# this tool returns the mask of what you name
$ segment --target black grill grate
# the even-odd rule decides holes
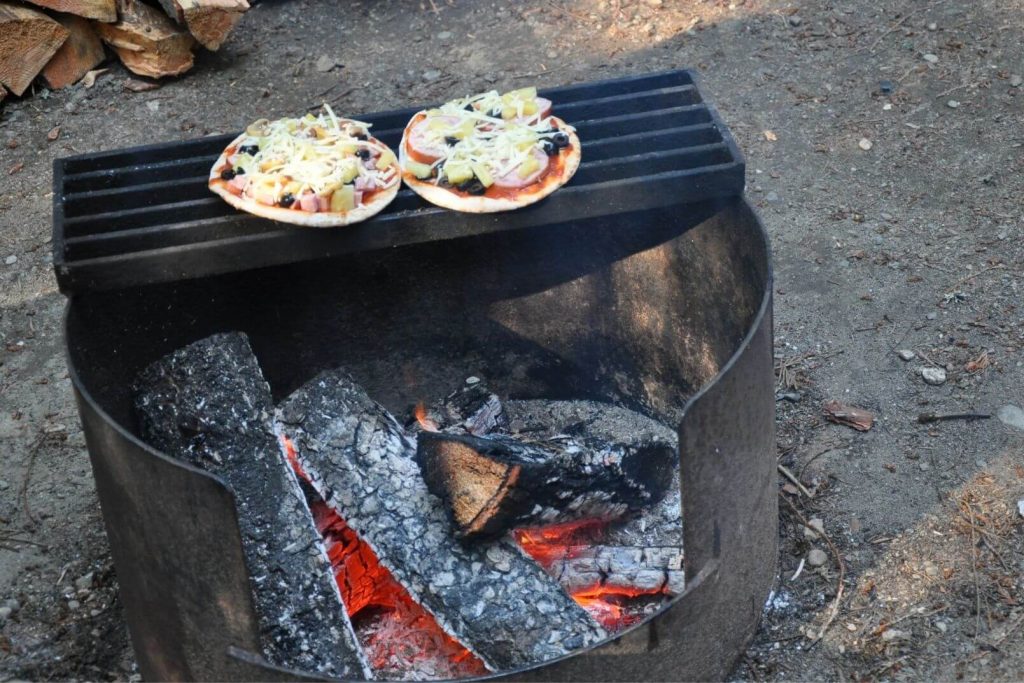
[[[555,114],[577,128],[583,147],[582,165],[572,180],[552,196],[530,207],[507,213],[475,215],[453,212],[432,206],[404,187],[386,211],[361,224],[328,230],[293,227],[236,211],[206,188],[209,168],[234,134],[57,159],[54,168],[54,267],[61,290],[67,293],[123,287],[183,279],[303,261],[351,252],[595,218],[743,193],[744,160],[714,107],[704,102],[690,70],[674,71],[569,86],[541,92],[555,102]],[[374,135],[395,149],[415,108],[355,117],[373,124]]]

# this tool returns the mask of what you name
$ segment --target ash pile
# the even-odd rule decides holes
[[[133,389],[141,436],[155,448],[220,476],[234,495],[265,659],[273,664],[334,677],[371,680],[456,679],[535,665],[599,643],[658,610],[683,590],[681,505],[676,435],[665,425],[622,407],[588,401],[503,400],[474,376],[431,406],[419,404],[403,422],[379,405],[342,369],[321,374],[276,405],[245,334],[229,332],[198,341],[157,361],[141,373]]]

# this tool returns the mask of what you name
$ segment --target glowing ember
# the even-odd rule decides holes
[[[342,518],[321,499],[315,498],[310,506],[316,525],[322,536],[340,590],[360,643],[371,665],[380,678],[445,679],[479,676],[488,673],[481,660],[442,630],[433,617],[409,596],[407,592],[378,560],[374,552]],[[308,479],[298,463],[293,443],[285,437],[283,441],[287,458],[301,478]]]
[[[436,422],[428,416],[424,402],[419,402],[415,407],[413,413],[416,420],[419,425],[424,431],[435,432],[439,431],[439,428]]]
[[[652,610],[662,604],[665,597],[671,595],[664,586],[649,589],[596,583],[570,592],[573,599],[610,632],[615,633],[643,620]],[[594,520],[583,520],[574,522],[535,528],[514,530],[513,536],[523,550],[548,571],[557,563],[582,556],[597,543],[607,527],[606,523]]]

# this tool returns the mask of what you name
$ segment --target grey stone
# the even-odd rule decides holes
[[[766,196],[766,201],[773,203],[777,202],[780,199],[777,193],[773,191],[769,191]]]
[[[813,567],[819,567],[824,565],[828,561],[828,557],[826,553],[820,549],[814,548],[807,554],[807,564]]]
[[[1024,431],[1024,409],[1012,404],[1000,407],[996,413],[997,418],[1006,425]]]
[[[69,600],[67,604],[68,608],[71,610],[77,610],[81,605],[79,601],[77,600]]]
[[[449,41],[452,37],[452,33],[449,31],[443,31],[436,36],[439,41]]]
[[[912,350],[908,349],[902,349],[897,351],[897,354],[902,361],[908,361],[912,360],[916,357],[916,353]]]
[[[315,70],[323,74],[329,72],[339,65],[338,59],[325,55],[321,55],[315,63]]]
[[[796,27],[800,26],[803,22],[802,18],[798,15],[795,14],[789,17],[788,21],[791,26]]]
[[[82,590],[87,590],[91,588],[93,583],[94,576],[94,572],[90,572],[75,580],[75,585],[77,589]]]
[[[160,107],[160,102],[157,100],[151,100],[145,103],[146,106],[149,111],[155,113],[159,111]]]
[[[3,605],[0,609],[0,624],[4,623],[11,615],[13,612],[11,609]]]
[[[959,107],[960,106],[960,102],[956,100],[952,100],[947,101],[947,106],[954,109]]]
[[[896,629],[887,629],[882,635],[883,641],[889,642],[897,640],[908,640],[911,634],[907,631]]]
[[[922,471],[926,471],[930,470],[930,465],[926,462],[920,462],[919,465],[919,469]]]
[[[929,22],[926,27],[928,31],[936,31],[938,27],[936,23],[934,22]]]
[[[941,368],[923,367],[925,368],[921,368],[920,373],[925,382],[930,385],[937,386],[944,384],[947,379],[947,374],[945,370]]]
[[[423,79],[429,82],[434,81],[440,78],[441,72],[435,69],[431,69],[423,72]]]
[[[936,55],[931,53],[927,53],[922,56],[924,60],[930,63],[936,63],[939,61],[939,57]]]
[[[1009,84],[1011,87],[1018,88],[1024,83],[1024,79],[1019,75],[1012,75],[1009,80]]]
[[[804,527],[804,533],[805,537],[812,540],[818,538],[818,536],[824,533],[824,525],[822,519],[816,517],[809,520],[810,527],[814,527],[812,528]]]
[[[6,257],[4,261],[5,265],[13,265],[17,262],[18,258],[16,255],[8,255],[10,256]]]
[[[927,320],[934,320],[938,317],[936,312],[930,312],[925,316]]]

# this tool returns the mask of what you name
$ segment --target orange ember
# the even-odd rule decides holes
[[[428,417],[427,410],[425,405],[421,400],[415,407],[413,413],[417,422],[424,431],[435,432],[439,431],[439,428],[435,421]]]
[[[310,507],[318,530],[321,534],[343,599],[361,645],[373,669],[383,678],[404,678],[414,671],[418,678],[449,679],[484,675],[487,671],[481,660],[442,630],[432,615],[418,604],[379,561],[374,552],[342,518],[321,499],[315,498]],[[283,437],[286,457],[299,476],[308,481],[298,461],[294,445],[288,437]]]
[[[513,537],[526,553],[548,571],[560,561],[571,560],[583,554],[598,543],[608,524],[597,520],[581,520],[535,528],[513,530]],[[604,628],[613,633],[624,629],[646,618],[645,606],[668,594],[664,589],[645,589],[599,584],[594,584],[571,592],[572,598],[595,618]]]

